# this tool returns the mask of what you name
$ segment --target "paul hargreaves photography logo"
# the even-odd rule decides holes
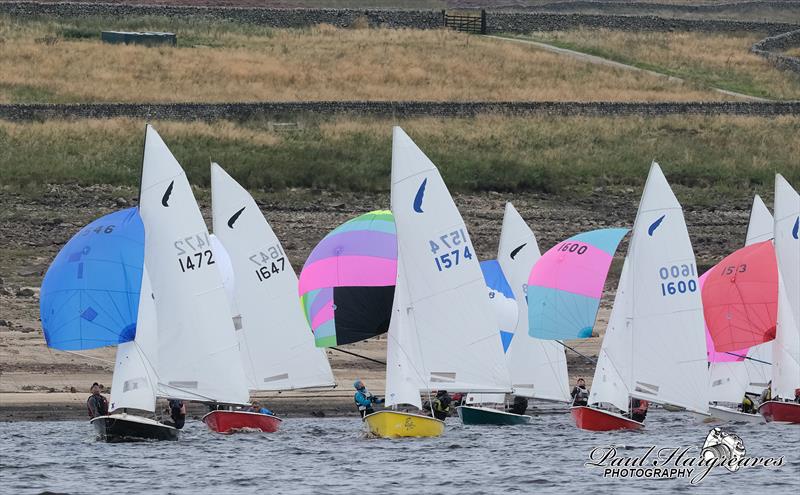
[[[699,484],[715,469],[722,467],[731,473],[747,468],[764,468],[775,469],[783,465],[784,456],[774,457],[747,457],[743,440],[737,435],[717,427],[711,430],[706,437],[702,447],[693,446],[683,447],[660,447],[656,445],[651,446],[641,455],[627,455],[621,454],[618,447],[612,445],[597,447],[590,452],[589,459],[584,464],[588,469],[602,469],[603,478],[684,478],[694,485]]]

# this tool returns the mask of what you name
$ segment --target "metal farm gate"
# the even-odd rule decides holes
[[[476,34],[486,34],[486,10],[481,10],[479,15],[461,13],[453,14],[448,14],[446,10],[442,10],[443,24],[445,28],[449,28],[458,31]]]

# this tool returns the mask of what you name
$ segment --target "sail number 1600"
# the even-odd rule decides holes
[[[694,264],[682,264],[660,267],[659,270],[659,278],[663,281],[660,285],[663,296],[667,296],[692,292],[696,292],[698,288],[696,277],[696,273]]]

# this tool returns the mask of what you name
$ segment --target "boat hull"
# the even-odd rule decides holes
[[[272,433],[278,430],[282,422],[280,417],[251,412],[241,411],[230,411],[218,410],[212,411],[202,417],[202,421],[213,431],[218,433],[227,434],[245,432],[263,432]]]
[[[439,437],[444,431],[445,423],[437,419],[417,414],[386,410],[370,414],[365,417],[364,421],[368,427],[370,434],[383,438],[418,437]]]
[[[723,406],[715,405],[709,405],[709,411],[710,419],[728,422],[751,423],[764,423],[765,419],[758,413],[751,414]]]
[[[148,441],[173,441],[178,439],[178,430],[171,426],[165,425],[154,420],[138,416],[123,413],[121,414],[112,414],[93,418],[90,422],[94,427],[100,439],[109,443]]]
[[[800,404],[792,402],[772,401],[766,401],[760,405],[758,411],[764,418],[768,422],[800,424]]]
[[[637,430],[645,426],[641,423],[612,412],[585,406],[574,406],[570,408],[571,414],[578,428],[591,431]]]
[[[521,415],[484,407],[466,406],[459,406],[457,409],[459,417],[464,425],[528,425],[531,421],[533,417],[526,415]]]

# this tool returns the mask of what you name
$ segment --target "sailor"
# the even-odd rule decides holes
[[[251,407],[249,408],[249,412],[253,412],[255,413],[267,415],[274,416],[273,412],[267,408],[261,405],[259,401],[254,400]]]
[[[168,404],[168,410],[170,415],[171,421],[163,421],[164,425],[172,426],[177,429],[182,429],[185,423],[186,411],[186,407],[183,401],[175,399],[169,399]]]
[[[585,385],[585,380],[582,378],[578,378],[576,382],[576,386],[571,390],[571,396],[573,401],[572,406],[587,406],[588,404],[589,392]]]
[[[372,395],[366,388],[363,382],[357,379],[354,383],[354,387],[356,391],[354,395],[354,399],[356,406],[357,406],[362,418],[369,414],[374,413],[373,404],[383,404],[385,400]]]
[[[771,392],[771,380],[770,380],[767,387],[762,392],[760,398],[762,403],[769,401],[772,399]]]
[[[520,396],[514,396],[513,404],[509,408],[508,412],[514,414],[523,415],[526,411],[528,407],[528,401],[526,397]]]
[[[90,419],[96,417],[108,415],[108,402],[106,398],[101,395],[101,387],[96,381],[90,388],[92,395],[87,400],[87,406]]]
[[[452,399],[446,390],[438,390],[435,398],[433,401],[433,407],[432,407],[434,418],[444,421],[451,413],[452,409],[451,405],[452,403]]]
[[[756,414],[756,409],[754,403],[746,392],[742,401],[741,408],[741,412],[749,414]]]
[[[631,398],[630,418],[640,423],[644,421],[646,417],[649,406],[648,401],[635,398]]]

